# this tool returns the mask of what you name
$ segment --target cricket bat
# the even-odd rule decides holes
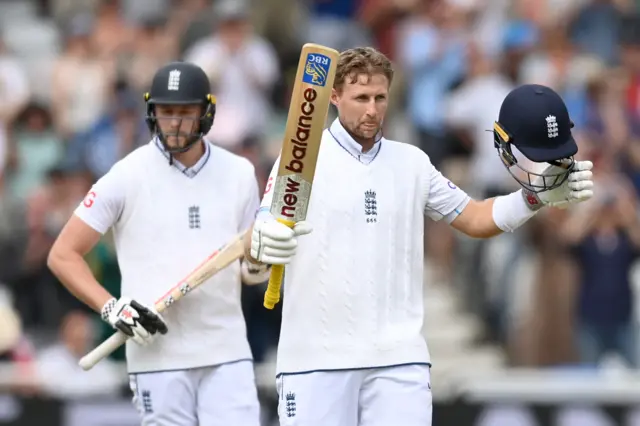
[[[305,219],[311,192],[322,134],[325,127],[336,70],[339,57],[339,52],[331,48],[307,42],[302,48],[293,89],[280,158],[279,168],[274,184],[274,193],[270,211],[278,221],[292,228],[296,223]],[[284,265],[272,265],[270,278],[264,299],[264,306],[268,309],[273,309],[280,299],[280,292],[284,271]]]
[[[192,272],[158,299],[154,306],[157,311],[161,313],[190,292],[235,261],[241,258],[244,254],[244,244],[243,240],[247,230],[236,236],[229,242],[219,249],[214,252],[197,267]],[[79,362],[79,366],[85,371],[89,370],[99,362],[117,349],[128,340],[128,335],[118,331],[82,358]]]

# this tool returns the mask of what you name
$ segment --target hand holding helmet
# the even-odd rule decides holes
[[[593,192],[592,169],[593,165],[591,161],[574,161],[567,159],[562,161],[563,163],[572,166],[567,178],[561,185],[553,189],[536,193],[532,193],[526,190],[524,191],[525,197],[537,197],[541,204],[565,209],[568,205],[585,201],[593,197]],[[564,168],[553,165],[549,165],[539,176],[535,178],[533,184],[537,186],[542,186],[546,183],[542,181],[548,176],[557,176]]]
[[[523,188],[522,193],[530,210],[537,210],[544,206],[565,207],[572,203],[582,202],[593,197],[592,165],[591,161],[576,161],[573,157],[579,151],[571,130],[574,126],[570,118],[566,105],[560,96],[550,88],[542,85],[529,84],[518,87],[509,93],[502,104],[498,120],[494,125],[494,144],[504,165],[512,176]],[[519,151],[527,160],[547,165],[541,173],[536,173],[520,165],[514,151]]]

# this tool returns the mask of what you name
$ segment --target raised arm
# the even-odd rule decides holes
[[[269,212],[274,193],[274,187],[279,165],[279,157],[273,167],[266,185],[265,192],[252,229],[249,238],[245,239],[245,251],[246,257],[251,263],[273,265],[288,264],[295,254],[297,246],[297,237],[311,233],[312,229],[311,225],[305,221],[298,222],[292,229],[275,220],[274,216]]]
[[[588,161],[578,161],[566,180],[560,187],[543,192],[535,193],[522,189],[507,195],[481,201],[470,201],[466,208],[461,212],[451,224],[456,229],[471,237],[480,238],[489,238],[504,232],[512,232],[521,226],[537,213],[540,209],[546,206],[565,207],[569,204],[584,201],[592,197],[592,163]],[[558,168],[550,165],[542,174],[552,176],[557,172]],[[534,186],[539,184],[544,177],[540,176],[533,181]]]
[[[423,166],[423,182],[425,194],[425,213],[435,220],[445,217],[452,227],[472,238],[489,238],[504,232],[513,232],[531,218],[542,208],[547,205],[562,207],[570,203],[583,201],[592,197],[592,163],[588,161],[578,161],[566,181],[559,187],[545,192],[535,193],[522,189],[506,195],[484,200],[473,200],[432,166],[425,154],[426,159]],[[544,175],[552,176],[559,171],[556,166],[549,166],[537,179],[543,179]],[[541,183],[534,180],[534,185]]]

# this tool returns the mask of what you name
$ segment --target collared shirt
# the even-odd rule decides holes
[[[249,160],[208,142],[210,160],[203,166],[197,165],[190,169],[198,175],[191,179],[168,163],[153,139],[115,164],[110,171],[98,180],[73,213],[102,236],[112,228],[121,276],[121,293],[151,306],[176,283],[183,281],[186,274],[211,255],[213,250],[224,245],[253,223],[259,203],[259,191],[254,168]],[[187,297],[167,310],[165,318],[172,332],[149,347],[127,344],[127,366],[130,373],[187,369],[251,359],[251,350],[247,342],[240,298],[240,262],[236,261],[202,284],[196,297]],[[212,342],[226,342],[220,347],[211,348]]]
[[[379,137],[371,150],[365,153],[339,122],[335,120],[323,133],[314,174],[312,194],[307,198],[302,179],[289,175],[277,182],[279,159],[273,167],[261,205],[265,210],[273,205],[275,216],[297,221],[304,219],[313,227],[313,232],[298,239],[298,252],[287,265],[283,286],[289,304],[283,313],[283,325],[279,342],[276,373],[297,373],[321,370],[343,370],[415,363],[429,364],[430,360],[427,345],[421,333],[424,318],[423,287],[424,216],[451,223],[469,201],[469,196],[446,178],[433,166],[425,153],[413,145]],[[304,202],[308,204],[304,216],[299,213]],[[310,335],[318,337],[310,340],[304,337]]]
[[[377,156],[381,149],[383,137],[380,131],[375,137],[376,141],[371,149],[367,152],[363,152],[363,146],[356,142],[353,138],[347,131],[337,118],[329,128],[329,132],[340,146],[352,156],[363,164],[370,164]]]
[[[202,169],[209,159],[211,153],[210,142],[202,138],[202,142],[204,145],[205,151],[201,158],[191,167],[187,167],[175,159],[175,157],[173,158],[172,165],[180,171],[186,176],[190,178],[195,177],[198,173]],[[166,151],[166,150],[158,138],[156,137],[154,140],[156,146],[169,161],[171,153]]]

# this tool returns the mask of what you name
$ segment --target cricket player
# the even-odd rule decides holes
[[[523,86],[513,91],[505,100],[495,129],[496,145],[509,170],[518,165],[512,145],[533,162],[548,163],[541,173],[526,171],[513,172],[523,188],[511,194],[485,200],[474,200],[434,168],[427,155],[416,147],[383,138],[381,130],[389,99],[389,89],[393,76],[392,64],[383,54],[371,48],[356,48],[341,53],[330,102],[337,107],[338,118],[324,131],[306,220],[291,229],[275,221],[268,211],[273,194],[267,190],[254,225],[250,247],[246,247],[254,261],[269,264],[286,264],[282,327],[277,356],[277,389],[279,396],[279,417],[282,426],[423,426],[431,424],[432,404],[430,377],[431,358],[422,331],[424,314],[423,297],[423,214],[434,220],[443,220],[470,237],[487,238],[517,229],[546,205],[562,206],[592,198],[592,163],[572,160],[578,148],[571,134],[571,124],[566,107],[558,95],[544,86]],[[272,170],[272,180],[277,174],[278,163]]]
[[[202,69],[190,63],[176,62],[160,68],[154,76],[149,93],[145,94],[148,126],[152,134],[151,141],[119,161],[92,188],[63,229],[49,255],[48,266],[74,295],[101,314],[103,320],[130,336],[126,346],[127,363],[135,404],[140,413],[143,425],[166,426],[259,426],[259,407],[252,360],[240,301],[241,278],[251,285],[268,279],[268,269],[235,262],[160,316],[153,308],[155,301],[196,267],[213,251],[253,224],[260,200],[254,170],[249,161],[209,143],[202,138],[211,128],[215,113],[215,100],[210,93],[210,83]],[[109,229],[113,231],[122,281],[121,298],[116,300],[94,278],[83,258]]]

